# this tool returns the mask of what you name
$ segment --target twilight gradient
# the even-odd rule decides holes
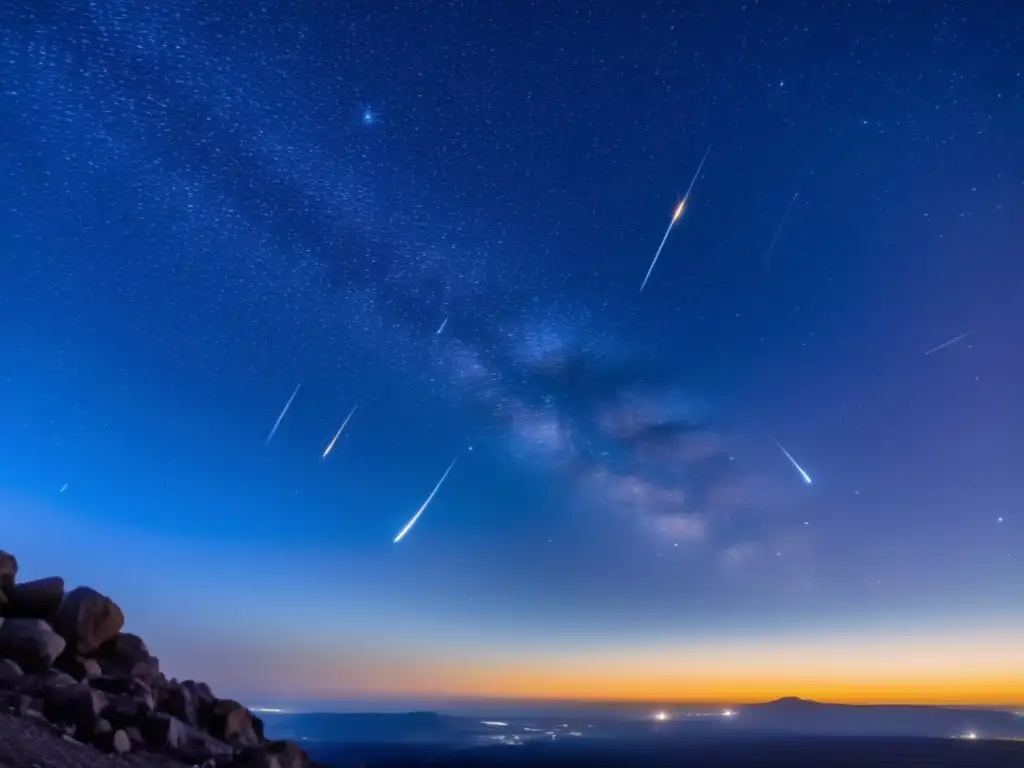
[[[839,700],[1019,703],[1024,691],[1023,400],[1019,329],[1024,327],[1024,73],[1023,10],[1010,2],[954,6],[828,4],[776,14],[747,3],[696,2],[686,9],[442,3],[385,8],[378,3],[60,2],[11,5],[0,38],[0,546],[18,555],[26,578],[57,574],[111,593],[172,675],[204,679],[238,697],[329,699],[471,696],[732,701],[790,695]],[[709,142],[710,158],[642,296],[638,286],[670,215]],[[401,544],[391,542],[457,454],[456,469]],[[298,382],[302,388],[269,446],[265,437]],[[360,406],[330,456],[320,455],[355,403]],[[764,255],[794,193],[800,193],[767,263]],[[805,485],[774,442],[778,439],[815,481]],[[923,353],[966,331],[970,336],[928,356]]]

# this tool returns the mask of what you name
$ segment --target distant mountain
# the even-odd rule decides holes
[[[1011,712],[990,710],[906,705],[848,705],[825,703],[792,697],[788,697],[761,704],[746,705],[738,710],[736,720],[745,729],[767,730],[812,735],[965,737],[973,735],[979,738],[1024,738],[1024,718]]]

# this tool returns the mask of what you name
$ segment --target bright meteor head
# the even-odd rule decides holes
[[[673,214],[672,220],[674,224],[679,219],[683,212],[687,199],[684,197],[677,205]]]

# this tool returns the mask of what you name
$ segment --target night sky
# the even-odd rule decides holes
[[[1020,701],[1024,684],[1024,9],[1016,2],[369,2],[254,0],[0,0],[0,546],[18,555],[26,578],[58,574],[112,594],[172,675],[202,679],[235,696],[317,699],[463,696],[739,700],[795,695],[850,701]],[[707,148],[708,157],[642,294],[639,286]],[[399,543],[392,542],[457,458],[427,510]],[[326,459],[321,456],[353,406],[356,410]],[[274,421],[300,388],[270,441]]]

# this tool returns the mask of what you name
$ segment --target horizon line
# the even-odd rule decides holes
[[[995,709],[1024,708],[1024,701],[972,701],[953,699],[902,699],[844,698],[826,699],[784,694],[773,698],[748,700],[717,698],[658,698],[550,697],[442,695],[359,694],[346,697],[313,697],[309,698],[287,697],[245,697],[251,700],[266,702],[268,709],[276,709],[270,704],[290,702],[311,705],[339,703],[355,704],[394,703],[430,705],[431,709],[457,704],[491,704],[557,706],[662,707],[697,706],[754,706],[795,699],[815,704],[849,706],[912,706],[946,708],[991,708]],[[304,714],[318,712],[312,709]]]

